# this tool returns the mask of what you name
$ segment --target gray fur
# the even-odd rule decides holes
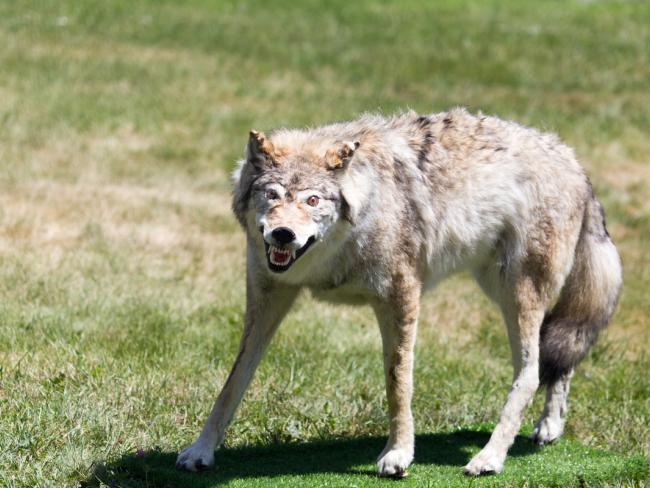
[[[546,405],[533,435],[537,443],[550,442],[562,434],[571,374],[614,311],[622,280],[620,260],[604,225],[604,213],[572,151],[555,137],[509,122],[456,109],[449,112],[419,116],[412,111],[389,118],[369,114],[356,121],[303,130],[281,129],[266,135],[251,131],[245,160],[240,161],[234,176],[233,211],[247,234],[247,314],[239,356],[198,440],[179,455],[178,466],[193,470],[212,463],[215,449],[223,440],[225,430],[270,339],[301,287],[319,299],[372,305],[377,315],[382,337],[390,423],[389,440],[376,465],[381,476],[403,476],[414,454],[414,427],[411,409],[413,357],[420,294],[454,272],[468,270],[502,310],[508,332],[515,375],[501,417],[487,445],[464,468],[470,476],[500,471],[525,411],[541,381],[548,385]],[[281,243],[279,229],[293,239]]]
[[[609,234],[606,228],[603,208],[592,193],[586,209],[582,228],[576,251],[576,258],[572,269],[564,285],[558,302],[542,323],[540,335],[540,379],[543,384],[552,385],[562,377],[571,371],[585,356],[598,337],[600,330],[607,325],[617,305],[621,285],[610,290],[599,290],[595,293],[604,271],[596,267],[594,254],[605,249],[613,249]],[[603,280],[605,289],[609,285],[608,280]],[[609,263],[615,266],[621,263]]]

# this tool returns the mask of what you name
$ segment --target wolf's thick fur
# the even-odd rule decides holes
[[[209,465],[268,342],[301,288],[309,288],[314,296],[328,300],[371,304],[376,313],[382,335],[390,427],[388,442],[377,463],[380,475],[402,475],[414,456],[414,429],[411,411],[413,353],[421,293],[451,273],[465,269],[471,272],[485,292],[500,306],[507,326],[514,370],[513,382],[499,421],[487,445],[464,468],[471,475],[500,471],[527,407],[541,382],[547,385],[546,404],[532,436],[537,443],[551,442],[562,434],[570,376],[614,311],[622,281],[620,260],[605,227],[603,211],[572,151],[555,137],[516,124],[458,110],[426,116],[407,113],[390,118],[368,115],[356,121],[307,130],[276,130],[269,137],[252,130],[245,158],[235,172],[233,210],[247,233],[247,309],[240,350],[232,370],[198,440],[179,455],[177,466],[192,470]]]

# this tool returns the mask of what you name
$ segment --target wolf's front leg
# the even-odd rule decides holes
[[[388,300],[375,304],[374,307],[380,327],[383,345],[384,367],[389,413],[390,429],[388,442],[378,459],[377,466],[379,475],[401,477],[406,475],[406,470],[413,458],[414,450],[414,428],[411,407],[412,390],[413,354],[416,334],[421,286],[419,280],[414,276],[401,276],[396,281],[392,295]]]
[[[270,284],[261,285],[249,276],[247,283],[247,301],[245,323],[238,354],[227,379],[197,440],[179,454],[176,463],[176,467],[193,471],[199,470],[211,465],[214,460],[214,450],[222,443],[225,432],[264,352],[277,327],[293,302],[297,293],[297,289],[269,289]]]

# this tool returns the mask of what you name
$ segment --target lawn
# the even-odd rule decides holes
[[[303,295],[277,334],[230,429],[214,470],[196,475],[173,470],[175,453],[195,438],[235,356],[244,310],[244,237],[230,213],[228,173],[242,153],[248,129],[314,125],[350,118],[365,111],[393,112],[407,107],[425,113],[460,105],[556,132],[577,150],[607,211],[609,229],[622,255],[626,280],[617,315],[573,380],[566,437],[555,445],[538,449],[524,438],[542,408],[539,394],[501,475],[476,481],[463,477],[461,467],[481,446],[504,401],[511,375],[507,342],[499,313],[464,274],[452,278],[424,298],[416,355],[414,412],[418,434],[415,461],[405,482],[381,481],[387,485],[569,486],[647,483],[650,452],[650,255],[650,4],[640,2],[528,1],[253,1],[67,0],[40,2],[17,0],[0,4],[0,486],[198,486],[233,485],[374,486],[373,463],[387,432],[379,334],[369,308],[329,307]]]

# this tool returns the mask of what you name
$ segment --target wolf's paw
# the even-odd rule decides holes
[[[377,464],[378,474],[383,477],[397,477],[401,478],[407,475],[407,469],[413,458],[413,451],[401,448],[394,448],[390,449],[386,448],[379,457]]]
[[[471,459],[469,463],[464,468],[465,475],[476,476],[490,474],[495,474],[501,472],[503,468],[503,464],[505,459],[505,455],[500,455],[493,450],[488,448],[485,448]]]
[[[182,451],[178,456],[176,462],[176,468],[192,471],[198,471],[203,470],[210,466],[214,463],[214,448],[206,445],[199,440],[198,440]]]
[[[551,443],[560,437],[563,432],[563,423],[561,420],[548,417],[544,417],[538,421],[535,425],[531,438],[536,444],[541,445]]]

